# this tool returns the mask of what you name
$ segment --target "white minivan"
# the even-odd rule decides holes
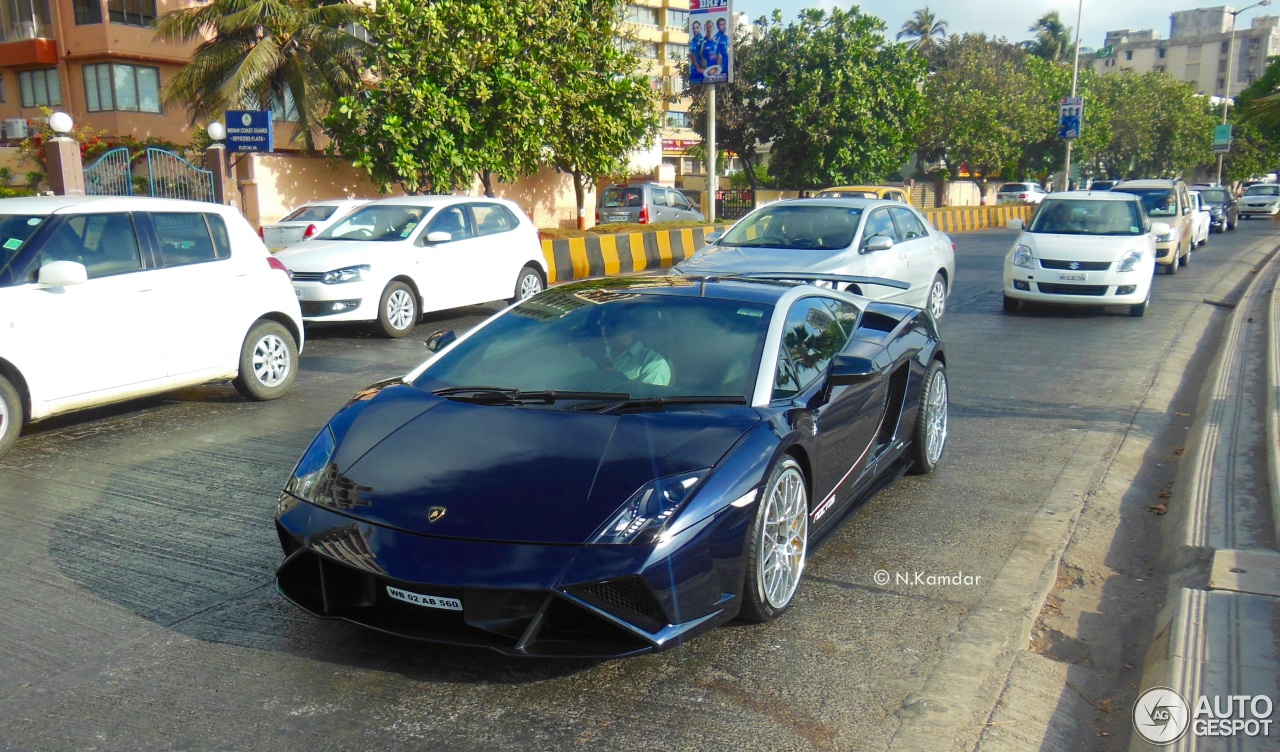
[[[300,309],[284,264],[272,257],[247,221],[232,208],[206,202],[128,197],[49,196],[0,200],[0,456],[12,447],[24,423],[75,410],[214,381],[232,380],[237,390],[250,399],[267,400],[281,396],[292,386],[304,337]]]

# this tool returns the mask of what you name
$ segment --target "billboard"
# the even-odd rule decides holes
[[[1063,97],[1060,104],[1059,138],[1073,140],[1080,137],[1082,130],[1084,110],[1083,97]]]
[[[705,84],[726,83],[732,81],[732,42],[734,35],[734,19],[732,11],[732,0],[690,0],[689,23],[689,75],[691,84]]]

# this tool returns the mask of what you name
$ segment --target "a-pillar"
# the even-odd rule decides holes
[[[60,136],[48,140],[44,147],[45,159],[48,170],[47,178],[54,195],[85,195],[84,172],[79,143],[70,137]]]

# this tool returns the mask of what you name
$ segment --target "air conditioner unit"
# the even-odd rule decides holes
[[[29,134],[27,120],[20,118],[4,119],[4,129],[5,137],[12,140],[23,139],[27,138]]]

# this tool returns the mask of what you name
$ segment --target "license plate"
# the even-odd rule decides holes
[[[458,611],[463,611],[461,601],[457,599],[416,593],[399,589],[391,586],[386,586],[387,593],[393,598],[408,603],[424,607]]]
[[[298,299],[302,299],[303,297],[303,290],[299,288],[295,288],[295,292]]]
[[[628,219],[628,215],[609,215],[608,218],[611,221],[625,221]]]
[[[1087,274],[1083,273],[1063,273],[1059,275],[1060,281],[1087,281]]]

